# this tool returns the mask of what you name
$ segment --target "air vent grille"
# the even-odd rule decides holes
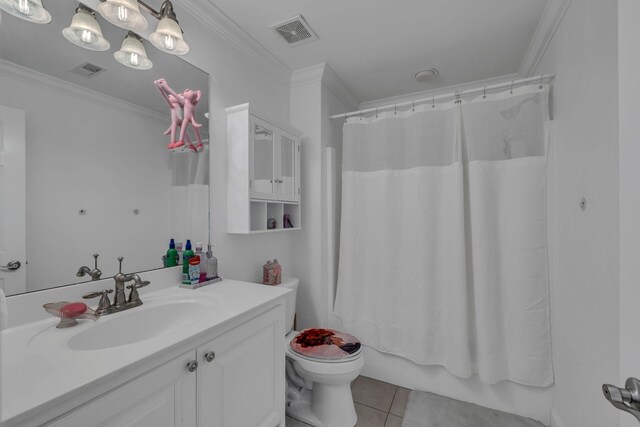
[[[278,34],[292,47],[313,41],[318,39],[317,35],[316,35],[302,16],[298,15],[285,21],[270,27]]]
[[[102,73],[105,69],[97,65],[87,62],[80,65],[71,70],[74,73],[82,76],[88,78],[94,77],[96,75]]]

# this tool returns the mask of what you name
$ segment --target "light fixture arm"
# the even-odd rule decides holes
[[[96,14],[94,10],[82,3],[79,3],[77,8],[75,9],[75,13],[77,13],[80,11],[84,11],[90,14],[95,18],[96,16]]]

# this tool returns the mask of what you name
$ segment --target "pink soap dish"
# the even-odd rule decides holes
[[[77,319],[85,319],[98,320],[99,316],[95,311],[87,307],[85,303],[79,302],[70,303],[66,301],[48,303],[43,305],[44,308],[48,313],[60,318],[60,322],[55,326],[58,328],[65,328],[73,326],[77,324]]]

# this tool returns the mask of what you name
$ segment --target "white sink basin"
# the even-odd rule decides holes
[[[137,344],[163,335],[190,328],[199,322],[226,316],[231,312],[219,296],[209,295],[200,295],[196,298],[175,293],[166,293],[144,299],[142,305],[120,312],[100,317],[97,321],[81,320],[77,326],[65,329],[58,329],[50,322],[28,339],[27,346],[35,351],[49,351],[53,348],[63,348],[74,351],[83,351],[102,350]]]
[[[195,300],[180,300],[163,303],[143,305],[115,314],[101,317],[96,323],[78,333],[69,339],[67,344],[70,349],[83,351],[110,348],[128,345],[147,340],[176,330],[185,327],[212,312],[213,307],[210,301],[202,302]]]

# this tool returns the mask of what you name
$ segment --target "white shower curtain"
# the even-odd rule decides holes
[[[533,387],[553,384],[550,341],[546,227],[546,176],[548,129],[548,87],[528,86],[504,93],[453,103],[420,106],[406,112],[389,112],[370,118],[351,117],[344,126],[343,187],[339,274],[334,311],[347,331],[359,337],[365,345],[427,365],[440,365],[461,378],[477,374],[483,382],[492,384],[506,379]]]
[[[186,242],[189,238],[194,246],[199,241],[206,247],[209,237],[209,150],[200,153],[179,153],[171,154],[172,183],[171,190],[171,236],[177,241]]]

